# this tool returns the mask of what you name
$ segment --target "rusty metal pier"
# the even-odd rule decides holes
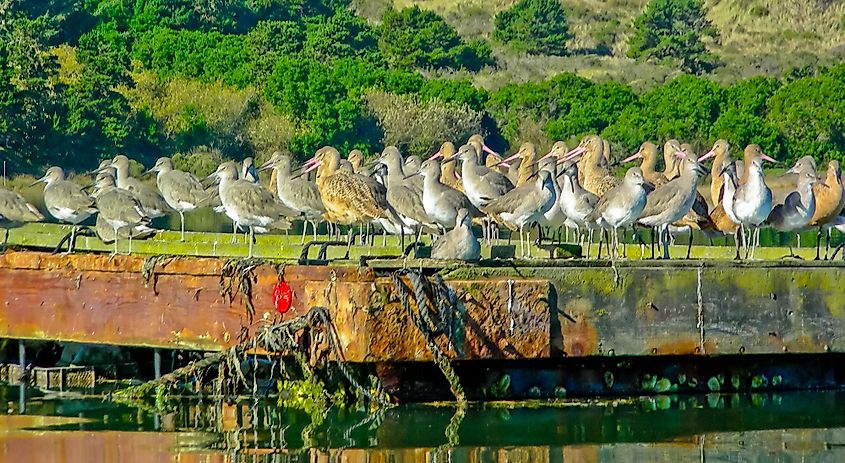
[[[529,262],[483,262],[477,266],[447,266],[409,261],[407,265],[440,274],[456,297],[461,316],[459,334],[437,342],[478,398],[495,397],[506,374],[513,396],[621,394],[645,390],[660,392],[667,383],[676,390],[708,390],[760,386],[788,388],[842,387],[845,377],[839,366],[845,347],[845,266],[833,263],[690,261],[655,262],[630,260],[613,266],[591,262],[541,260]],[[230,262],[215,258],[105,256],[97,254],[62,255],[25,251],[0,256],[0,338],[217,352],[232,346],[262,323],[299,317],[313,307],[326,307],[337,330],[342,360],[373,365],[392,392],[404,397],[437,398],[443,383],[415,389],[435,367],[422,334],[414,330],[389,277],[403,263],[391,260],[373,260],[367,265],[282,265],[254,262],[249,269],[250,293],[225,291]],[[282,279],[293,291],[292,309],[282,316],[273,309],[272,287]]]

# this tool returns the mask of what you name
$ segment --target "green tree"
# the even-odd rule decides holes
[[[557,55],[562,56],[566,54],[566,42],[570,37],[566,16],[566,12],[558,0],[521,0],[510,8],[499,12],[495,17],[495,28],[492,36],[497,40],[533,54]]]
[[[441,17],[433,12],[415,6],[397,11],[391,8],[383,14],[379,46],[383,55],[391,65],[401,68],[445,68],[456,69],[463,68],[474,72],[486,65],[493,64],[490,47],[485,42],[477,41],[466,44],[454,29]]]
[[[650,59],[676,62],[682,70],[695,74],[710,72],[717,64],[717,58],[706,50],[704,38],[718,39],[718,32],[705,17],[700,0],[651,0],[643,13],[633,21],[634,33],[628,41],[628,56],[637,59]]]

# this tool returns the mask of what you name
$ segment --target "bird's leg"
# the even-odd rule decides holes
[[[737,261],[741,259],[740,252],[740,233],[738,230],[734,232],[734,237],[736,253],[735,255],[734,260],[738,260]]]
[[[669,249],[669,245],[671,237],[668,225],[664,225],[664,232],[665,238],[663,242],[663,259],[667,260],[670,259]]]
[[[184,214],[181,210],[179,211],[178,211],[180,218],[180,241],[183,242],[185,241],[185,235],[184,218]]]
[[[72,225],[71,228],[71,232],[70,239],[69,241],[67,254],[71,254],[73,251],[75,247],[75,241],[77,229],[77,225]]]
[[[693,246],[693,231],[691,227],[689,233],[690,234],[689,239],[689,240],[686,259],[688,260],[690,259],[692,244]]]
[[[651,259],[654,260],[655,258],[655,253],[656,227],[652,227],[651,230]]]
[[[127,255],[131,255],[132,253],[132,228],[129,228],[128,233],[128,239],[129,243],[128,247],[128,251]]]
[[[404,226],[401,226],[400,229],[400,241],[401,243],[400,250],[404,251],[405,247],[405,239]]]
[[[796,232],[797,242],[797,248],[800,249],[801,247],[801,236],[800,232]]]
[[[825,255],[824,259],[826,262],[829,258],[830,241],[832,232],[832,228],[828,228],[826,234]]]
[[[2,248],[2,253],[5,254],[7,250],[8,243],[9,237],[9,228],[5,229],[5,234],[3,243]]]
[[[251,258],[253,257],[254,239],[254,228],[251,224],[249,227],[249,244],[248,257]]]
[[[304,245],[305,236],[306,236],[309,223],[310,222],[306,219],[303,223],[303,228],[302,232],[300,245]]]
[[[233,221],[233,227],[232,238],[231,243],[233,244],[237,243],[237,235],[238,229],[237,222],[235,221]]]
[[[114,250],[113,255],[115,255],[115,257],[118,253],[118,243],[119,239],[118,232],[118,228],[115,227],[114,230],[115,237],[114,244]]]
[[[348,232],[347,249],[345,259],[349,259],[349,257],[353,241],[354,241],[354,229],[353,225],[348,227]]]

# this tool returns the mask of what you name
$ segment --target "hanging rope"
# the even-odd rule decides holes
[[[412,323],[422,335],[434,359],[435,363],[448,381],[451,391],[458,403],[466,403],[465,393],[447,355],[442,351],[436,342],[436,338],[441,334],[451,333],[452,320],[455,310],[448,289],[442,279],[435,278],[433,283],[418,271],[406,269],[393,272],[390,277],[396,291]],[[437,322],[433,319],[430,304],[431,299],[438,305]],[[400,277],[405,275],[413,288],[413,294]],[[411,304],[412,299],[418,310],[414,311]]]

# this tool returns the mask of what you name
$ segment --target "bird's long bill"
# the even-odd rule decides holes
[[[518,152],[502,160],[494,165],[494,167],[504,165],[509,167],[509,163],[519,157],[519,153]]]
[[[458,159],[458,155],[456,154],[446,158],[442,161],[441,160],[441,165],[447,163],[456,161]]]
[[[211,185],[215,184],[219,182],[219,177],[217,171],[213,172],[203,179],[203,186],[206,182],[210,182]]]
[[[562,163],[570,160],[586,152],[586,148],[582,147],[583,146],[578,146],[565,154],[560,158],[559,163]]]
[[[490,148],[485,144],[482,144],[482,151],[486,152],[486,153],[494,155],[499,156],[499,154]]]
[[[711,158],[715,156],[716,154],[715,150],[710,150],[705,154],[700,157],[696,160],[700,163]]]
[[[778,163],[778,161],[771,157],[763,153],[760,153],[763,160],[773,163]]]
[[[421,173],[419,172],[415,172],[417,173],[414,173],[407,175],[404,176],[403,179],[407,180],[416,176],[421,175]]]
[[[270,159],[262,164],[258,169],[260,171],[264,171],[269,169],[273,167],[275,163],[272,159]]]
[[[437,159],[443,156],[442,151],[438,151],[432,155],[432,156],[428,159],[433,160]]]
[[[29,185],[29,187],[33,187],[40,183],[46,183],[46,176],[36,180]]]
[[[316,169],[321,166],[322,162],[318,160],[314,159],[307,161],[306,162],[303,166],[304,167],[301,174],[302,175],[306,174]]]
[[[159,170],[158,166],[154,166],[149,169],[143,172],[142,171],[142,175],[147,175],[158,172]]]
[[[620,161],[621,165],[643,157],[643,155],[641,151],[639,151]]]

